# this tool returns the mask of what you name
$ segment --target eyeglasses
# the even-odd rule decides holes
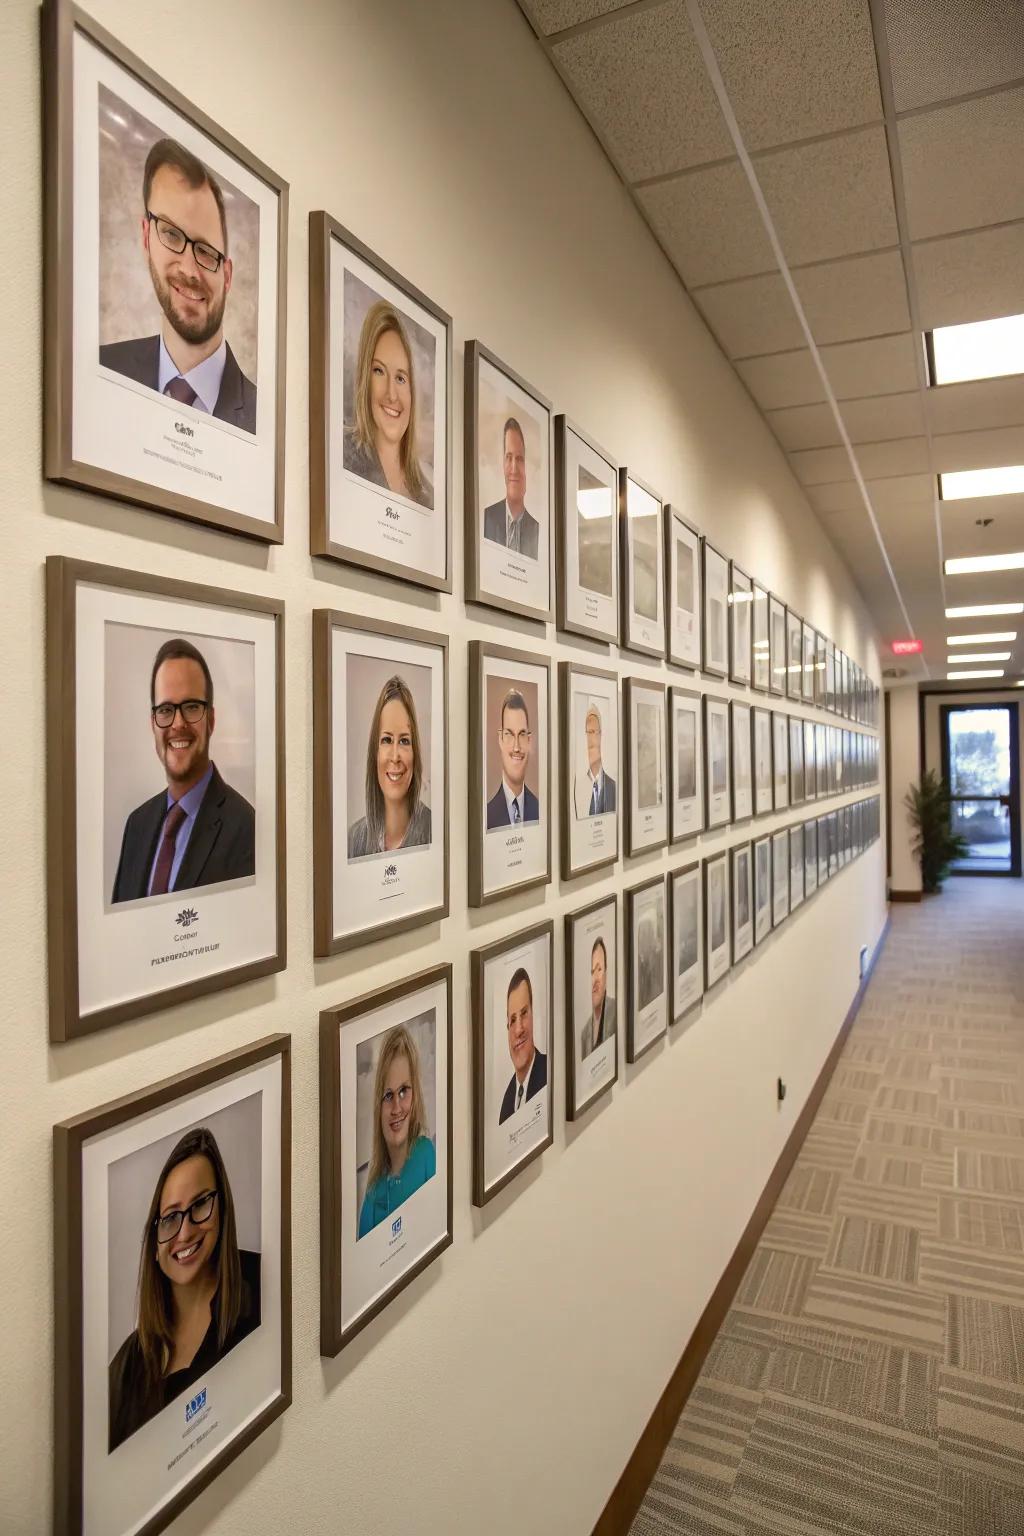
[[[205,241],[191,239],[185,235],[183,231],[169,221],[147,209],[146,216],[150,223],[155,226],[158,238],[164,247],[177,254],[182,254],[188,245],[192,247],[196,263],[202,268],[211,272],[217,272],[225,259],[224,254]]]
[[[522,730],[516,733],[504,728],[501,732],[502,740],[506,746],[514,746],[521,751],[526,748],[533,734],[527,730]]]
[[[218,1192],[214,1190],[200,1196],[185,1210],[170,1211],[154,1220],[158,1242],[162,1244],[168,1242],[178,1235],[187,1214],[192,1225],[201,1225],[209,1221],[212,1215]]]
[[[388,1089],[383,1093],[382,1104],[389,1106],[393,1103],[397,1096],[399,1107],[404,1107],[412,1095],[413,1091],[412,1086],[408,1084],[404,1084],[399,1087],[396,1094],[395,1090]]]
[[[208,707],[208,700],[187,699],[178,703],[165,702],[151,706],[152,717],[160,728],[168,728],[173,724],[176,713],[180,713],[184,723],[195,724],[202,719]]]

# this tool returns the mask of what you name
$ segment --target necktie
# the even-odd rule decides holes
[[[196,393],[183,377],[179,375],[171,379],[165,387],[164,394],[182,404],[188,406],[193,404],[197,397]]]
[[[514,797],[512,803],[512,816],[513,824],[518,824],[520,820],[520,811],[517,797]]]
[[[507,520],[507,547],[516,552],[520,552],[520,534],[522,517],[515,519],[508,515]]]
[[[520,1082],[518,1089],[518,1093],[516,1103],[516,1112],[521,1107],[524,1090],[524,1085]]]
[[[174,857],[176,837],[182,823],[186,818],[186,812],[176,803],[166,817],[162,837],[150,892],[151,895],[165,894],[168,890],[170,875]]]
[[[598,814],[598,784],[595,780],[593,787],[589,814],[592,816]]]

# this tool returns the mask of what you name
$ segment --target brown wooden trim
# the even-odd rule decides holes
[[[729,1262],[703,1312],[625,1468],[594,1527],[592,1536],[625,1536],[636,1515],[711,1346],[725,1318],[744,1273],[801,1148],[831,1078],[888,935],[890,919],[886,920],[868,971],[859,986],[832,1047]]]
[[[890,890],[888,893],[888,901],[898,903],[916,903],[922,900],[923,893],[919,890],[915,891],[911,890]]]
[[[555,604],[556,628],[562,632],[583,636],[605,646],[618,644],[618,588],[621,580],[619,539],[613,535],[612,544],[615,588],[616,586],[612,630],[605,631],[567,617],[569,599],[567,553],[570,514],[575,518],[575,496],[571,494],[567,479],[567,440],[570,433],[606,464],[612,475],[611,493],[613,508],[617,505],[618,465],[611,455],[563,413],[554,416],[553,427],[554,498],[553,509],[555,559]]]

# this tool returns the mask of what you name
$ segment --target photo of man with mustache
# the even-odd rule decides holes
[[[224,195],[215,177],[194,154],[172,139],[162,138],[152,145],[146,160],[142,189],[141,246],[162,316],[159,334],[99,346],[100,364],[179,403],[252,433],[256,432],[257,388],[240,367],[224,335],[224,311],[233,280]]]

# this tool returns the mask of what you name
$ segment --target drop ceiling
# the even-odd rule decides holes
[[[1024,549],[1024,495],[941,503],[937,472],[1024,463],[1024,372],[995,380],[928,387],[923,336],[928,329],[1024,312],[1024,0],[579,0],[518,0],[528,20],[706,322],[769,424],[828,534],[851,568],[884,637],[912,634],[925,643],[918,676],[945,677],[948,634],[992,629],[990,620],[946,621],[945,606],[1024,599],[1024,572],[944,577],[943,558]],[[1020,624],[1006,676],[1024,675],[1024,628]]]

